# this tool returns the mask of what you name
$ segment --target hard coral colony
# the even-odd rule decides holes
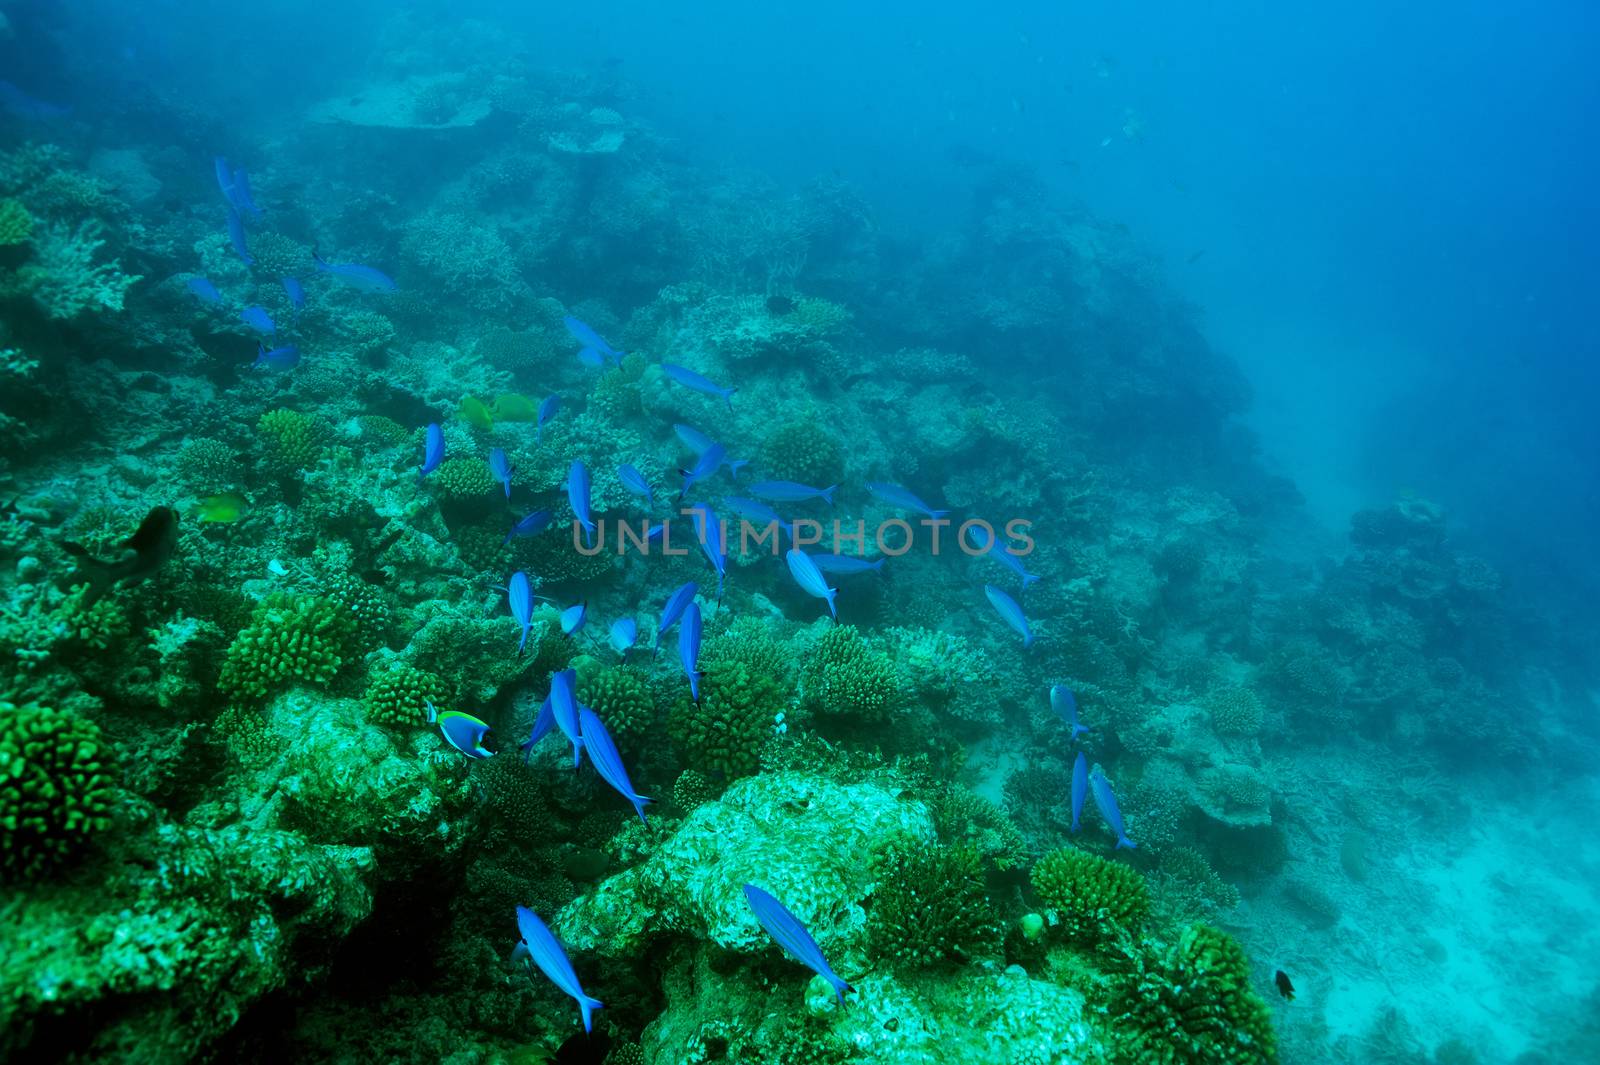
[[[1292,1008],[1244,951],[1272,941],[1216,899],[1274,907],[1289,865],[1325,859],[1306,824],[1307,790],[1270,750],[1405,727],[1419,758],[1442,757],[1505,726],[1456,700],[1506,683],[1471,651],[1503,616],[1493,572],[1449,548],[1438,515],[1413,502],[1359,516],[1355,552],[1303,591],[1300,610],[1249,609],[1272,596],[1236,575],[1289,509],[1250,456],[1212,470],[1202,457],[1243,404],[1234,369],[1177,318],[1138,313],[1164,285],[1115,226],[1034,190],[977,193],[967,227],[910,261],[847,184],[824,178],[792,195],[684,161],[667,132],[613,110],[631,97],[606,79],[538,69],[479,23],[389,55],[275,135],[223,120],[204,100],[158,93],[116,110],[14,102],[0,141],[0,894],[0,1057],[8,1060],[601,1061],[763,1062],[1276,1062],[1274,1018],[1318,994],[1311,974]],[[1120,429],[1131,394],[1187,414]],[[1057,331],[1082,346],[1070,389],[1059,381]],[[1029,276],[1049,273],[1061,292],[1024,298]],[[1396,690],[1429,710],[1399,722]],[[419,25],[398,15],[383,40],[403,40]]]

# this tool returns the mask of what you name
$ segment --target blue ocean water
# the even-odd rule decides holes
[[[0,0],[0,755],[3,1058],[109,1060],[1541,1062],[1596,1060],[1597,706],[1597,236],[1593,6],[1178,4],[637,4],[260,3],[237,8]],[[952,538],[976,519],[1029,552],[1002,566]],[[721,517],[732,546],[695,544]],[[586,1034],[573,998],[603,1002]]]

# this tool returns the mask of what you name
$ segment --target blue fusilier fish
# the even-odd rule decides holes
[[[835,603],[836,589],[828,586],[824,577],[811,558],[798,548],[792,548],[785,554],[790,572],[796,583],[809,595],[826,600],[833,618],[837,618]]]
[[[524,764],[528,764],[532,748],[555,727],[555,722],[551,700],[547,695],[542,703],[534,722],[528,739],[518,746],[522,752]]]
[[[564,317],[563,323],[569,334],[581,344],[585,350],[591,351],[600,356],[602,362],[606,359],[611,359],[620,364],[623,353],[614,349],[589,326],[575,317],[569,315]]]
[[[985,594],[1002,619],[1022,636],[1024,648],[1031,646],[1034,637],[1021,608],[1008,594],[992,585],[985,585]]]
[[[617,474],[620,483],[630,492],[645,499],[647,507],[653,507],[653,492],[645,477],[640,471],[630,464],[623,464],[618,467]]]
[[[801,922],[773,896],[752,884],[746,884],[743,888],[744,895],[759,924],[781,947],[797,960],[825,979],[835,991],[837,1001],[843,1006],[843,992],[855,990],[847,982],[834,973],[815,941]]]
[[[637,624],[632,617],[622,617],[613,622],[608,633],[610,645],[625,661],[628,651],[636,644],[638,632]]]
[[[313,256],[318,270],[355,289],[367,292],[388,292],[396,290],[397,286],[393,280],[381,271],[373,267],[362,264],[350,263],[330,263],[323,259],[314,246]]]
[[[490,727],[480,719],[464,713],[453,711],[438,712],[432,702],[428,701],[426,705],[428,722],[437,724],[445,740],[458,750],[472,758],[489,758],[494,754],[482,745],[483,737],[490,731]]]
[[[702,621],[699,606],[691,601],[684,610],[679,635],[680,662],[691,687],[692,700],[697,704],[699,699],[698,686],[700,674],[697,666],[702,634]]]
[[[246,265],[253,265],[255,260],[249,253],[245,229],[238,210],[230,206],[228,212],[228,229],[231,247]]]
[[[214,159],[214,174],[225,201],[231,207],[238,209],[237,196],[233,171],[225,158],[217,155]]]
[[[530,513],[515,523],[504,540],[507,545],[515,538],[535,535],[545,529],[550,523],[552,515],[549,510],[537,510]]]
[[[581,364],[590,368],[600,368],[606,365],[604,356],[594,348],[586,347],[577,352],[577,357]]]
[[[931,508],[916,495],[902,486],[883,482],[869,482],[865,486],[869,493],[882,502],[895,507],[917,511],[922,513],[931,519],[938,519],[948,514],[949,510],[935,509]]]
[[[297,366],[300,360],[300,352],[295,345],[285,345],[270,350],[258,341],[258,355],[252,365],[279,372],[287,371]]]
[[[304,288],[296,278],[284,276],[280,280],[283,288],[294,309],[298,311],[304,308],[306,300]]]
[[[536,443],[542,444],[542,428],[551,419],[558,409],[560,404],[560,395],[552,394],[544,399],[541,403],[537,413],[536,436]]]
[[[531,630],[534,597],[529,576],[523,571],[516,571],[511,577],[507,586],[508,602],[511,614],[522,630],[517,650],[519,656],[523,653],[527,639]]]
[[[697,460],[693,467],[679,470],[684,478],[679,500],[685,497],[692,486],[699,481],[715,473],[722,466],[726,454],[725,449],[721,444],[713,443]]]
[[[868,572],[879,572],[887,559],[880,558],[872,562],[859,556],[825,553],[811,555],[811,560],[822,573],[839,576],[850,576]]]
[[[514,470],[503,448],[491,448],[488,459],[488,464],[492,474],[504,487],[505,496],[509,501],[511,494],[511,483]]]
[[[222,297],[220,293],[209,279],[198,276],[190,279],[186,284],[186,289],[203,303],[215,305],[222,303]]]
[[[602,1002],[585,994],[565,952],[543,921],[527,907],[516,906],[516,914],[520,939],[513,956],[513,962],[525,955],[561,990],[577,1001],[585,1031],[592,1032],[592,1011],[603,1008]]]
[[[579,603],[565,609],[560,613],[560,623],[564,635],[571,636],[582,630],[586,622],[586,603]]]
[[[820,489],[794,482],[780,481],[765,481],[747,485],[745,489],[748,495],[773,502],[798,502],[820,497],[831,506],[833,502],[833,494],[838,486],[832,485]]]
[[[718,575],[717,599],[720,603],[723,596],[726,570],[726,528],[707,504],[698,503],[687,509],[695,518],[696,535],[705,554]]]
[[[1127,848],[1133,849],[1138,845],[1127,837],[1120,809],[1110,783],[1097,764],[1090,774],[1090,785],[1098,810],[1116,837],[1115,849]]]
[[[677,589],[668,597],[663,606],[655,638],[655,650],[658,651],[661,639],[665,634],[680,618],[686,609],[693,601],[698,592],[697,582],[690,581],[684,584]]]
[[[1088,787],[1088,769],[1084,753],[1079,750],[1074,763],[1071,784],[1071,832],[1079,831],[1081,814]]]
[[[1019,577],[1024,590],[1032,583],[1040,579],[1039,575],[1027,572],[1020,558],[996,543],[992,531],[983,526],[972,526],[979,551],[1005,566]]]
[[[577,520],[584,530],[586,546],[592,546],[592,538],[595,528],[590,512],[591,483],[589,473],[581,460],[574,459],[569,470],[569,476],[565,485],[569,502]]]
[[[436,423],[431,423],[426,427],[425,436],[424,457],[420,471],[419,478],[424,477],[438,467],[443,460],[445,453],[445,440],[441,427]]]
[[[1050,700],[1053,709],[1070,730],[1069,741],[1075,741],[1079,734],[1090,731],[1088,727],[1079,723],[1075,693],[1067,685],[1057,684],[1050,688]]]
[[[746,521],[765,527],[774,524],[789,536],[792,544],[794,540],[794,525],[786,522],[770,507],[758,501],[736,497],[726,497],[723,504]]]
[[[714,442],[708,435],[693,427],[682,423],[675,423],[673,427],[676,434],[680,440],[689,450],[698,455],[702,454],[712,446]]]
[[[661,363],[662,369],[669,378],[694,391],[707,395],[722,398],[731,411],[731,396],[736,392],[736,388],[720,386],[700,374],[681,366],[675,364]]]
[[[50,103],[32,96],[22,90],[12,82],[0,79],[0,105],[16,117],[30,121],[44,121],[65,116],[71,113],[71,107]]]
[[[270,336],[275,333],[275,323],[266,310],[259,306],[250,306],[240,313],[241,321],[261,334]]]
[[[262,213],[254,201],[247,172],[241,168],[234,171],[234,204],[242,214],[247,215],[254,219],[259,219]]]
[[[593,764],[601,777],[615,790],[631,803],[644,823],[649,824],[643,807],[654,800],[636,793],[613,741],[605,726],[589,707],[579,706],[579,718],[581,738]]]
[[[578,704],[575,694],[576,673],[574,669],[568,668],[552,675],[549,699],[554,722],[573,744],[574,769],[580,765],[583,745],[578,718]]]

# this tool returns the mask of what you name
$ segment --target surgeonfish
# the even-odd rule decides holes
[[[427,701],[428,722],[437,724],[444,739],[458,750],[472,758],[490,758],[493,753],[483,746],[482,739],[491,730],[488,725],[476,717],[457,711],[437,712],[432,702]]]
[[[731,397],[737,390],[732,387],[723,387],[696,372],[675,364],[662,363],[661,367],[666,376],[692,390],[707,395],[721,398],[731,411]]]
[[[700,675],[698,668],[698,660],[702,631],[702,620],[698,605],[691,601],[684,610],[679,633],[680,662],[691,687],[692,701],[698,704],[700,698],[698,687]]]
[[[494,423],[494,416],[489,406],[479,399],[470,395],[463,397],[458,405],[457,414],[457,419],[479,430],[488,430],[492,428]]]
[[[430,423],[425,429],[425,442],[423,463],[420,468],[419,479],[423,478],[439,466],[443,460],[446,446],[444,437],[441,427],[436,423]]]
[[[870,482],[865,485],[868,492],[880,501],[895,507],[917,511],[932,519],[944,517],[949,511],[930,507],[911,491],[900,485],[884,482]]]
[[[992,585],[985,585],[985,594],[1002,619],[1022,636],[1024,648],[1030,646],[1034,638],[1026,618],[1021,608],[1008,594]]]
[[[779,945],[798,961],[821,976],[832,986],[839,1004],[843,1004],[842,992],[855,990],[847,982],[834,973],[815,941],[801,922],[773,896],[752,884],[746,884],[743,888],[744,895],[759,924]]]
[[[609,785],[632,804],[643,822],[649,824],[643,807],[653,799],[636,794],[621,758],[608,731],[590,707],[579,706],[578,710],[581,739],[598,773]]]
[[[539,415],[539,406],[526,396],[514,393],[502,393],[495,396],[489,408],[492,420],[496,422],[525,423],[537,422]]]
[[[1049,693],[1052,708],[1070,730],[1069,741],[1075,741],[1079,734],[1090,731],[1088,727],[1081,724],[1078,719],[1077,702],[1074,692],[1064,684],[1052,685]]]
[[[1088,788],[1088,770],[1085,754],[1079,750],[1074,763],[1071,782],[1071,832],[1079,831],[1081,814]]]
[[[592,1032],[592,1012],[603,1007],[601,1002],[585,994],[565,952],[543,921],[527,907],[517,906],[516,912],[520,941],[513,957],[526,956],[561,990],[577,1001],[585,1031]]]
[[[828,586],[823,575],[809,556],[798,548],[791,548],[786,554],[786,560],[792,576],[801,589],[811,596],[826,600],[832,616],[837,619],[835,600],[837,589]]]
[[[1127,837],[1121,813],[1111,785],[1098,765],[1090,772],[1090,787],[1098,809],[1116,837],[1115,849],[1127,848],[1132,849],[1138,845]]]
[[[514,470],[503,448],[491,448],[488,459],[488,464],[495,479],[503,485],[505,496],[509,501],[511,494],[511,483]]]

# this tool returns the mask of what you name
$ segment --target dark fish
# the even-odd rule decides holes
[[[558,1049],[553,1060],[558,1065],[603,1065],[612,1046],[610,1038],[603,1032],[580,1032],[569,1037]]]
[[[1295,996],[1295,990],[1289,977],[1284,971],[1278,970],[1275,975],[1274,981],[1277,989],[1284,999],[1288,1001],[1293,1001]]]
[[[118,583],[137,584],[154,575],[174,554],[178,537],[178,513],[170,507],[158,506],[151,509],[132,536],[121,545],[124,552],[132,552],[131,556],[108,562],[93,558],[82,546],[75,543],[63,543],[63,548],[78,561],[78,569],[69,580],[70,584],[87,583],[88,589],[79,605],[80,609],[87,609]]]
[[[776,315],[787,315],[795,309],[795,301],[788,297],[780,295],[768,296],[765,304],[768,311]]]

